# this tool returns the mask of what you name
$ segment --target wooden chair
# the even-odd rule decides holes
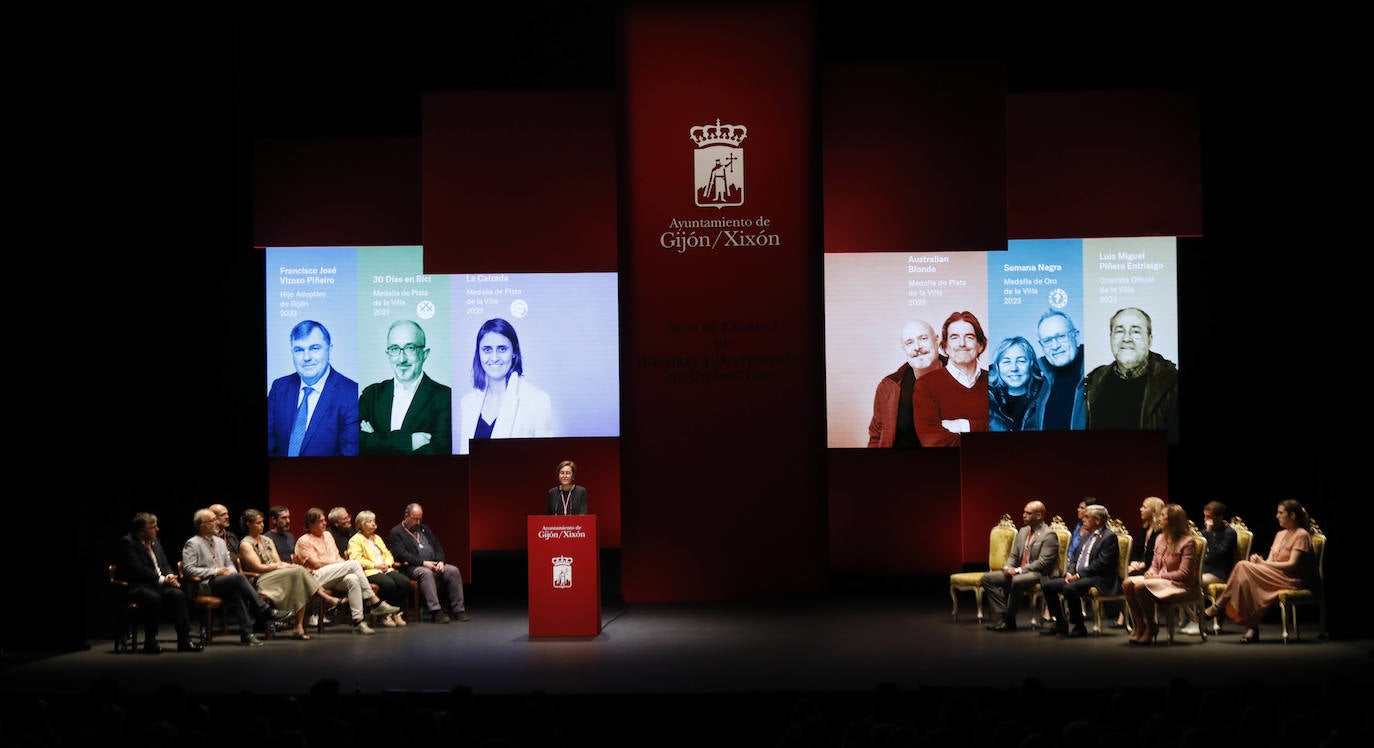
[[[1189,528],[1196,545],[1195,584],[1183,594],[1160,600],[1156,608],[1156,622],[1162,618],[1166,623],[1168,642],[1173,644],[1175,633],[1181,613],[1185,610],[1190,611],[1194,620],[1203,621],[1202,610],[1207,597],[1202,586],[1203,566],[1202,561],[1206,553],[1207,541],[1190,519]],[[1205,643],[1207,639],[1206,627],[1199,623],[1198,630],[1201,641]]]
[[[1000,520],[992,529],[989,536],[988,571],[993,571],[1001,569],[1006,560],[1018,531],[1009,514],[1003,514]],[[971,571],[950,574],[950,595],[952,603],[951,618],[957,622],[958,604],[957,591],[972,591],[975,596],[977,621],[983,622],[984,612],[982,601],[983,593],[981,582],[985,571]],[[412,588],[415,594],[416,617],[420,617],[420,606],[419,585],[417,581],[412,580]]]
[[[1067,566],[1068,548],[1071,537],[1071,530],[1060,516],[1056,515],[1049,524],[1050,528],[1058,538],[1058,560],[1053,576],[1062,577]],[[1044,595],[1042,585],[1037,583],[1030,590],[1030,603],[1032,614],[1030,624],[1032,628],[1039,628],[1041,621],[1041,612],[1044,607]]]
[[[114,653],[135,653],[138,647],[139,609],[137,601],[129,596],[129,587],[128,582],[119,578],[116,564],[109,564],[108,569],[109,587],[115,612],[116,632]]]
[[[1237,536],[1234,558],[1236,563],[1249,557],[1253,539],[1253,533],[1239,516],[1231,518],[1230,523]],[[1208,605],[1215,603],[1215,599],[1225,590],[1225,581],[1208,584],[1205,592]],[[1220,635],[1222,628],[1222,620],[1225,616],[1220,614],[1212,620],[1213,635]]]
[[[183,561],[178,561],[177,566],[183,589],[192,592],[189,596],[192,608],[199,613],[201,622],[199,634],[199,638],[201,646],[208,646],[212,641],[214,631],[213,622],[215,611],[220,611],[220,633],[228,634],[227,616],[223,608],[222,598],[209,594],[207,584],[206,593],[202,595],[201,577],[185,574]]]
[[[1118,567],[1119,579],[1123,584],[1128,575],[1133,539],[1130,532],[1120,520],[1113,517],[1108,520],[1108,527],[1116,536],[1119,548]],[[1108,595],[1102,593],[1096,586],[1089,588],[1087,598],[1091,605],[1094,622],[1093,634],[1098,635],[1102,633],[1103,602],[1125,602],[1124,594]],[[1132,622],[1128,614],[1126,620],[1127,631],[1132,631]]]
[[[248,579],[256,591],[258,588],[258,581],[261,575],[260,573],[246,570],[243,565],[241,557],[235,557],[236,566],[239,572]],[[279,625],[278,622],[269,618],[264,625],[264,634],[268,640],[276,638],[277,629]],[[260,598],[270,606],[275,606],[274,602],[259,591]]]
[[[1309,530],[1316,559],[1317,577],[1309,588],[1280,591],[1277,602],[1283,631],[1282,637],[1285,644],[1289,643],[1291,623],[1291,638],[1295,639],[1299,638],[1299,622],[1295,606],[1318,606],[1319,630],[1318,638],[1324,640],[1328,637],[1327,628],[1327,609],[1324,591],[1324,559],[1326,547],[1326,536],[1314,520],[1309,520]]]

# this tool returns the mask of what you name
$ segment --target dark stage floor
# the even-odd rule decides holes
[[[354,636],[346,626],[331,626],[311,641],[275,640],[260,648],[241,647],[233,634],[219,638],[202,654],[116,655],[110,639],[91,640],[89,650],[8,661],[1,687],[6,694],[76,693],[101,677],[116,679],[124,693],[147,693],[174,682],[198,693],[303,693],[323,678],[337,679],[343,693],[393,691],[440,692],[464,685],[477,694],[695,694],[761,692],[862,692],[886,682],[907,690],[922,687],[1011,687],[1033,676],[1050,688],[1080,688],[1083,672],[1072,664],[1089,657],[1110,675],[1099,686],[1151,687],[1182,677],[1198,686],[1226,686],[1277,679],[1318,683],[1335,674],[1369,683],[1374,640],[1318,640],[1316,621],[1304,621],[1303,640],[1282,644],[1277,623],[1265,626],[1260,643],[1241,645],[1237,626],[1203,643],[1195,636],[1152,647],[1128,647],[1124,630],[1110,630],[1099,637],[1069,640],[1040,636],[1025,627],[1014,633],[989,632],[969,615],[973,598],[961,602],[961,621],[950,621],[948,596],[902,601],[861,599],[785,605],[677,604],[606,606],[603,633],[588,640],[530,640],[524,604],[516,600],[471,606],[472,622],[377,629],[376,636]]]

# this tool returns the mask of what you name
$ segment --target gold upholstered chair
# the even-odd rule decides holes
[[[1253,533],[1239,516],[1230,518],[1230,525],[1236,533],[1236,542],[1233,561],[1238,562],[1249,557],[1253,539]],[[1208,605],[1212,604],[1225,588],[1226,581],[1210,583],[1205,591]],[[1213,635],[1220,635],[1222,628],[1222,619],[1226,616],[1218,615],[1212,621]]]
[[[989,536],[988,569],[984,571],[970,571],[950,574],[950,595],[952,603],[951,618],[957,621],[958,605],[957,591],[971,591],[975,594],[977,620],[981,623],[983,619],[982,591],[981,580],[986,572],[1001,569],[1006,560],[1018,530],[1008,514],[1003,514],[999,522],[992,528]]]
[[[1128,575],[1133,539],[1130,532],[1120,520],[1114,517],[1108,520],[1108,527],[1116,536],[1119,548],[1118,565],[1118,578],[1123,584]],[[1125,602],[1124,594],[1107,595],[1094,586],[1089,588],[1087,598],[1092,610],[1094,622],[1093,633],[1099,636],[1102,632],[1103,602]],[[1127,613],[1126,620],[1127,631],[1132,631],[1131,617]]]
[[[1202,610],[1205,606],[1207,596],[1202,584],[1203,570],[1202,560],[1206,555],[1207,541],[1191,519],[1188,524],[1190,533],[1194,539],[1196,546],[1195,581],[1191,588],[1182,594],[1160,600],[1156,608],[1156,622],[1164,621],[1169,643],[1173,643],[1182,613],[1186,611],[1192,615],[1191,620],[1203,621]],[[1206,626],[1198,625],[1198,631],[1201,641],[1205,643],[1207,639]]]
[[[1051,530],[1056,534],[1058,541],[1058,556],[1053,576],[1062,577],[1067,566],[1068,547],[1071,537],[1071,529],[1067,526],[1062,517],[1056,515],[1049,524]],[[1032,628],[1038,628],[1041,623],[1041,612],[1044,608],[1044,595],[1042,585],[1037,583],[1030,590],[1030,604],[1032,612],[1031,624]]]
[[[1286,645],[1291,637],[1295,639],[1299,638],[1299,623],[1295,606],[1318,606],[1319,630],[1318,638],[1327,639],[1327,609],[1324,591],[1324,559],[1326,548],[1326,536],[1314,519],[1309,521],[1309,530],[1316,559],[1317,575],[1312,585],[1307,588],[1280,591],[1277,601],[1283,633],[1283,640]]]

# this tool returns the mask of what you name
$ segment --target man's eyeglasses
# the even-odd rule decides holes
[[[403,346],[391,345],[385,349],[388,356],[394,358],[399,358],[403,354],[413,357],[425,350],[425,346],[416,344],[407,344]]]
[[[1042,346],[1050,347],[1053,344],[1066,344],[1069,340],[1071,335],[1075,334],[1076,331],[1066,332],[1039,339]]]

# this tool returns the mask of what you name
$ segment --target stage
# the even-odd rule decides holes
[[[114,654],[112,639],[91,639],[87,650],[9,661],[2,688],[9,695],[80,693],[99,678],[116,679],[125,694],[150,693],[167,684],[180,684],[193,693],[304,693],[323,678],[336,679],[342,692],[446,692],[460,685],[477,694],[683,694],[864,692],[883,682],[908,690],[925,687],[1007,688],[1033,677],[1052,689],[1081,687],[1084,675],[1075,663],[1091,660],[1115,676],[1102,686],[1153,687],[1181,677],[1197,686],[1228,686],[1275,679],[1316,684],[1339,674],[1368,683],[1374,640],[1319,640],[1316,620],[1303,617],[1302,639],[1283,645],[1277,622],[1263,626],[1261,642],[1243,645],[1238,641],[1243,629],[1231,623],[1220,637],[1179,636],[1173,645],[1129,646],[1124,629],[1073,640],[1038,635],[1026,625],[1011,633],[991,632],[974,620],[971,595],[961,593],[961,619],[951,620],[949,595],[936,592],[921,599],[874,599],[870,596],[788,604],[615,604],[604,606],[602,634],[586,639],[529,639],[525,606],[517,600],[470,605],[471,622],[378,628],[375,636],[354,635],[347,625],[332,625],[308,642],[281,637],[257,649],[241,646],[235,633],[217,637],[203,654]],[[164,647],[175,649],[170,624],[161,633]]]

